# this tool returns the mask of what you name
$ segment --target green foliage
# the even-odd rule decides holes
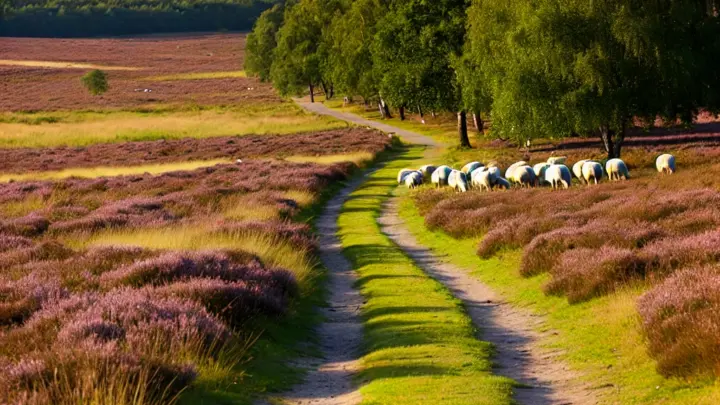
[[[326,35],[330,49],[326,65],[326,74],[338,91],[350,95],[359,95],[367,101],[377,97],[380,74],[377,70],[373,62],[371,51],[372,40],[377,30],[377,22],[388,12],[384,0],[358,0],[353,2],[349,9],[341,16],[334,19]]]
[[[83,84],[88,90],[91,94],[96,96],[101,95],[108,91],[109,87],[106,73],[101,70],[96,69],[82,76],[81,80]]]
[[[421,0],[397,0],[390,3],[390,10],[379,23],[372,47],[373,59],[377,70],[383,73],[378,87],[383,97],[392,104],[398,106],[422,106],[439,110],[457,111],[459,102],[459,89],[455,73],[450,63],[451,57],[461,52],[465,30],[465,15],[467,4],[466,0],[443,0],[430,2]]]
[[[274,7],[262,13],[256,22],[252,32],[247,37],[245,61],[245,70],[252,76],[258,76],[262,82],[270,80],[270,72],[274,55],[274,51],[277,45],[276,38],[277,33],[283,22],[284,9],[282,5],[275,5]]]
[[[710,69],[708,49],[716,49],[717,19],[707,15],[705,5],[691,1],[653,3],[626,1],[541,0],[537,2],[474,0],[468,14],[468,41],[465,57],[480,68],[483,84],[489,88],[492,96],[493,129],[499,135],[521,140],[537,137],[561,137],[573,133],[603,135],[608,154],[615,157],[619,154],[626,127],[637,117],[652,123],[657,115],[670,120],[691,120],[700,106],[707,106],[710,96],[706,89],[717,81],[714,69]]]
[[[323,70],[327,59],[328,47],[324,40],[323,33],[328,30],[333,18],[340,10],[341,4],[340,0],[302,0],[295,4],[286,8],[284,18],[284,23],[277,34],[277,47],[275,51],[270,75],[275,86],[283,95],[300,94],[307,86],[320,84],[326,77]]]

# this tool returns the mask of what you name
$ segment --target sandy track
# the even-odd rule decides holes
[[[594,392],[578,381],[577,375],[556,358],[558,354],[540,348],[537,343],[542,336],[537,327],[543,323],[542,318],[503,302],[487,285],[472,277],[464,270],[443,261],[427,248],[419,244],[398,216],[398,200],[394,198],[385,203],[382,216],[378,219],[383,231],[424,271],[444,284],[465,306],[469,315],[479,330],[478,338],[493,343],[496,349],[494,361],[497,366],[496,373],[509,377],[526,386],[515,390],[515,401],[524,405],[568,404],[583,405],[596,403]],[[283,402],[289,404],[352,405],[361,402],[361,396],[352,383],[352,377],[357,368],[357,350],[363,334],[359,314],[362,298],[357,290],[353,289],[355,275],[349,263],[342,254],[340,242],[337,238],[337,221],[342,205],[352,191],[360,185],[364,179],[358,178],[350,184],[329,203],[318,223],[322,260],[330,272],[330,307],[324,310],[329,320],[321,326],[319,331],[324,357],[321,364],[309,374],[305,382],[281,397]],[[365,119],[354,114],[332,110],[319,103],[312,104],[296,99],[299,105],[312,112],[371,127],[400,136],[405,142],[428,146],[426,157],[439,155],[442,146],[428,137],[389,125]]]
[[[473,322],[480,331],[478,337],[495,345],[496,351],[493,360],[497,367],[496,373],[513,379],[528,387],[515,389],[515,400],[521,404],[530,405],[563,404],[596,404],[593,392],[578,382],[577,375],[556,359],[557,353],[548,352],[539,348],[537,343],[542,336],[537,330],[543,319],[526,311],[516,309],[504,302],[486,285],[470,275],[464,270],[443,261],[427,248],[419,244],[398,215],[398,198],[393,198],[384,205],[382,215],[378,220],[384,233],[394,241],[424,271],[445,285],[453,295],[462,301]]]

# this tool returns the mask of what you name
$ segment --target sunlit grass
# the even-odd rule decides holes
[[[215,79],[238,78],[247,78],[246,72],[241,70],[242,71],[228,71],[210,72],[206,72],[184,73],[149,77],[144,80],[157,81],[171,81],[194,80],[208,80]]]
[[[145,165],[122,167],[102,167],[80,168],[71,168],[55,171],[35,172],[31,172],[23,174],[0,174],[0,183],[12,181],[43,180],[59,180],[73,177],[84,178],[112,177],[117,176],[142,174],[146,173],[153,174],[159,174],[176,171],[185,171],[193,170],[204,167],[209,167],[225,163],[230,163],[229,159],[214,159],[214,160]]]
[[[374,157],[372,153],[366,152],[358,152],[356,153],[340,154],[334,155],[312,156],[295,156],[285,157],[284,160],[296,163],[310,163],[325,164],[327,165],[344,162],[351,162],[361,167],[366,165],[373,160]]]
[[[421,148],[414,148],[372,175],[346,202],[338,222],[344,251],[359,276],[358,285],[366,301],[362,308],[365,331],[365,354],[362,359],[360,378],[367,383],[361,388],[364,403],[381,404],[485,404],[499,405],[512,403],[511,393],[513,385],[511,380],[493,374],[490,357],[492,349],[489,343],[477,340],[475,329],[460,303],[439,283],[424,273],[395,245],[381,231],[376,221],[388,193],[396,186],[396,172],[411,160],[418,159],[423,154]]]
[[[20,201],[8,201],[0,206],[0,216],[7,218],[14,218],[21,217],[42,209],[45,205],[43,198],[37,195],[31,195]]]
[[[0,65],[11,66],[32,67],[36,67],[58,69],[99,69],[111,71],[134,71],[141,70],[141,68],[133,67],[113,66],[85,63],[50,61],[13,60],[4,59],[0,59]]]
[[[134,112],[130,111],[82,112],[74,113],[36,114],[6,114],[0,117],[0,147],[12,148],[25,147],[84,146],[99,143],[117,143],[133,141],[148,141],[162,139],[202,138],[257,134],[285,134],[348,127],[346,123],[326,117],[321,117],[306,113],[289,104],[279,104],[265,108],[261,106],[228,109],[168,110]]]
[[[211,230],[212,219],[197,223],[153,229],[125,229],[104,231],[91,236],[87,239],[78,238],[67,242],[74,247],[101,246],[111,245],[138,246],[150,249],[183,250],[238,249],[252,253],[258,256],[266,266],[284,268],[293,272],[302,286],[315,276],[314,261],[308,252],[299,250],[283,239],[274,235],[256,232],[217,233]]]

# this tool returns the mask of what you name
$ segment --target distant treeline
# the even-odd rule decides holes
[[[0,36],[55,37],[75,37],[144,34],[170,32],[237,30],[249,30],[259,15],[275,1],[245,0],[197,0],[191,1],[169,0],[110,0],[106,1],[90,0],[0,0]]]

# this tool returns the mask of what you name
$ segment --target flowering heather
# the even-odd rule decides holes
[[[476,253],[486,259],[504,249],[523,249],[521,273],[527,276],[549,271],[552,277],[546,291],[558,294],[567,294],[572,302],[611,292],[624,282],[641,278],[657,279],[685,266],[712,262],[720,259],[719,240],[715,234],[720,226],[720,192],[706,188],[685,188],[679,175],[672,179],[654,177],[654,182],[640,185],[638,180],[615,183],[606,183],[596,187],[577,187],[561,192],[538,189],[488,193],[473,192],[460,194],[429,190],[416,194],[415,198],[421,210],[426,210],[426,225],[431,229],[441,230],[457,238],[483,236]],[[592,258],[593,262],[574,270],[574,263],[579,264],[583,255]],[[587,251],[571,252],[577,249],[601,250],[590,256]],[[617,257],[618,249],[633,256]],[[597,272],[590,277],[585,271]],[[683,187],[672,187],[673,182]]]
[[[599,248],[579,248],[566,251],[560,256],[558,264],[552,270],[553,277],[545,288],[546,293],[558,295],[562,294],[566,295],[570,303],[582,301],[614,291],[616,286],[625,284],[633,280],[642,279],[644,268],[632,250],[606,245]]]
[[[156,289],[157,294],[163,296],[184,298],[200,303],[212,313],[224,319],[232,326],[241,326],[254,316],[259,314],[273,316],[283,315],[286,310],[286,298],[279,289],[267,284],[250,284],[242,281],[234,282],[227,282],[220,279],[212,279],[204,278],[175,283]]]
[[[0,281],[0,326],[7,325],[17,324],[21,323],[48,302],[56,302],[62,299],[67,298],[69,294],[67,290],[61,287],[59,281],[40,277],[36,274],[32,274],[16,281]]]
[[[642,319],[649,346],[650,353],[656,358],[658,370],[665,376],[673,376],[688,377],[696,374],[716,377],[720,376],[720,345],[717,338],[720,334],[720,273],[716,265],[712,267],[694,267],[678,272],[642,296],[638,301],[638,309]]]
[[[50,222],[45,218],[36,214],[32,214],[25,217],[4,221],[0,220],[0,232],[16,235],[31,237],[39,235],[43,233],[48,229]]]
[[[388,136],[378,131],[359,128],[349,128],[308,133],[294,134],[292,136],[280,135],[224,137],[201,139],[164,140],[147,142],[134,142],[103,144],[98,144],[80,148],[73,147],[0,149],[0,172],[11,173],[25,173],[35,171],[48,171],[82,167],[133,166],[187,161],[208,160],[224,158],[231,159],[248,159],[260,157],[311,156],[333,155],[360,152],[378,153],[389,147],[391,141]]]

